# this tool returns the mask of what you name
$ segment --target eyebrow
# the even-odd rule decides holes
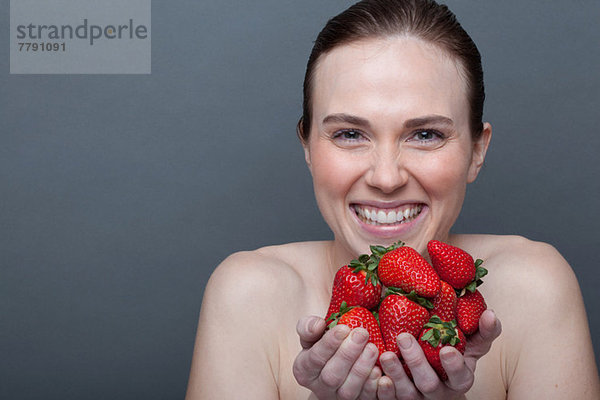
[[[405,121],[404,126],[406,128],[414,128],[432,124],[454,126],[453,120],[447,117],[441,115],[437,115],[428,115],[421,117],[413,118]],[[323,124],[336,123],[346,123],[362,127],[370,128],[370,124],[367,119],[353,115],[342,113],[338,113],[334,114],[330,114],[323,119]]]
[[[353,125],[370,128],[370,124],[368,120],[360,117],[348,114],[342,113],[338,113],[334,114],[331,114],[325,117],[322,122],[323,124],[336,123],[347,123]]]
[[[437,125],[446,125],[451,127],[454,126],[453,120],[447,117],[439,115],[428,115],[421,117],[415,118],[405,121],[404,126],[406,128],[414,128],[426,125],[436,124]]]

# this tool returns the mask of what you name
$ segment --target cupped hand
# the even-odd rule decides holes
[[[412,381],[407,375],[398,357],[392,352],[385,352],[380,359],[381,365],[385,375],[379,379],[377,391],[377,395],[379,400],[456,399],[463,395],[472,387],[474,380],[474,374],[477,361],[489,351],[493,341],[501,334],[501,325],[493,311],[487,310],[482,315],[479,322],[479,330],[469,338],[464,356],[457,350],[450,346],[443,348],[440,352],[441,362],[448,376],[448,380],[444,382],[439,379],[436,373],[429,364],[421,348],[414,337],[408,333],[404,333],[398,336],[397,341],[404,361],[412,374]]]
[[[299,336],[302,349],[296,358],[293,365],[293,373],[299,384],[311,390],[318,399],[376,399],[377,393],[378,381],[381,376],[381,370],[375,364],[379,355],[377,347],[373,344],[368,342],[368,332],[362,328],[351,329],[345,325],[338,325],[326,332],[326,322],[321,318],[314,316],[299,319],[297,326],[297,332]]]

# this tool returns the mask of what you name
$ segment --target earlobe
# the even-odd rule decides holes
[[[482,132],[478,140],[473,143],[473,150],[471,163],[468,174],[468,183],[474,182],[477,177],[480,170],[483,165],[492,134],[492,128],[490,123],[484,123]]]
[[[311,162],[310,151],[307,143],[303,142],[302,144],[304,152],[305,158],[305,160],[309,169],[312,173],[311,166]]]

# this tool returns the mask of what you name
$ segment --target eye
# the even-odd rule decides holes
[[[435,142],[439,140],[444,139],[445,136],[441,133],[435,130],[429,129],[422,129],[424,130],[419,130],[413,133],[413,136],[409,140],[426,143],[429,142]]]
[[[336,132],[333,137],[334,139],[343,141],[352,142],[363,140],[365,139],[365,138],[361,132],[357,130],[353,129],[345,129]]]

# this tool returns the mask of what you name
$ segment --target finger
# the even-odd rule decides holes
[[[319,377],[323,368],[338,349],[350,332],[350,328],[345,325],[338,325],[326,332],[321,339],[314,344],[311,348],[303,350],[297,357],[293,366],[293,372],[295,377],[302,385],[306,386]]]
[[[344,382],[337,391],[340,398],[345,399],[353,399],[360,395],[363,387],[370,375],[379,354],[377,347],[372,343],[367,343],[360,355],[353,365]]]
[[[393,381],[391,380],[389,376],[383,376],[378,380],[377,395],[377,400],[396,400],[395,389]]]
[[[493,310],[485,310],[480,319],[479,324],[479,332],[482,337],[486,340],[492,341],[499,337],[501,333],[502,329],[501,323]]]
[[[397,337],[397,342],[402,355],[403,359],[412,373],[414,384],[419,391],[426,397],[433,397],[442,398],[445,386],[440,380],[436,373],[430,365],[424,354],[422,349],[413,336],[407,333],[402,333]]]
[[[297,324],[296,330],[300,338],[300,342],[303,348],[305,349],[309,348],[322,337],[326,327],[326,323],[322,318],[315,316],[308,316],[300,319]]]
[[[375,366],[372,370],[367,380],[363,386],[361,393],[358,399],[361,400],[370,400],[376,398],[377,392],[378,382],[382,375],[381,369],[379,367]]]
[[[379,398],[391,398],[403,400],[404,399],[416,399],[421,397],[411,380],[406,373],[404,367],[394,352],[385,352],[380,358],[381,365],[386,377],[390,379],[392,383],[392,389],[388,388],[386,380],[382,382],[383,376],[380,380],[380,385],[384,385],[378,392]],[[381,397],[379,394],[381,390]]]
[[[466,393],[471,387],[473,385],[474,377],[473,371],[466,365],[465,360],[461,353],[453,347],[447,346],[440,351],[440,361],[448,377],[446,384],[449,388],[459,393]]]
[[[366,329],[362,328],[354,328],[351,333],[341,344],[333,356],[327,362],[324,366],[319,376],[320,382],[326,387],[333,389],[339,388],[344,382],[354,364],[358,359],[367,343],[369,335]]]
[[[480,318],[479,325],[479,330],[474,334],[469,337],[465,354],[468,365],[474,367],[475,362],[489,351],[493,342],[501,333],[502,329],[501,324],[492,310],[486,310]]]

